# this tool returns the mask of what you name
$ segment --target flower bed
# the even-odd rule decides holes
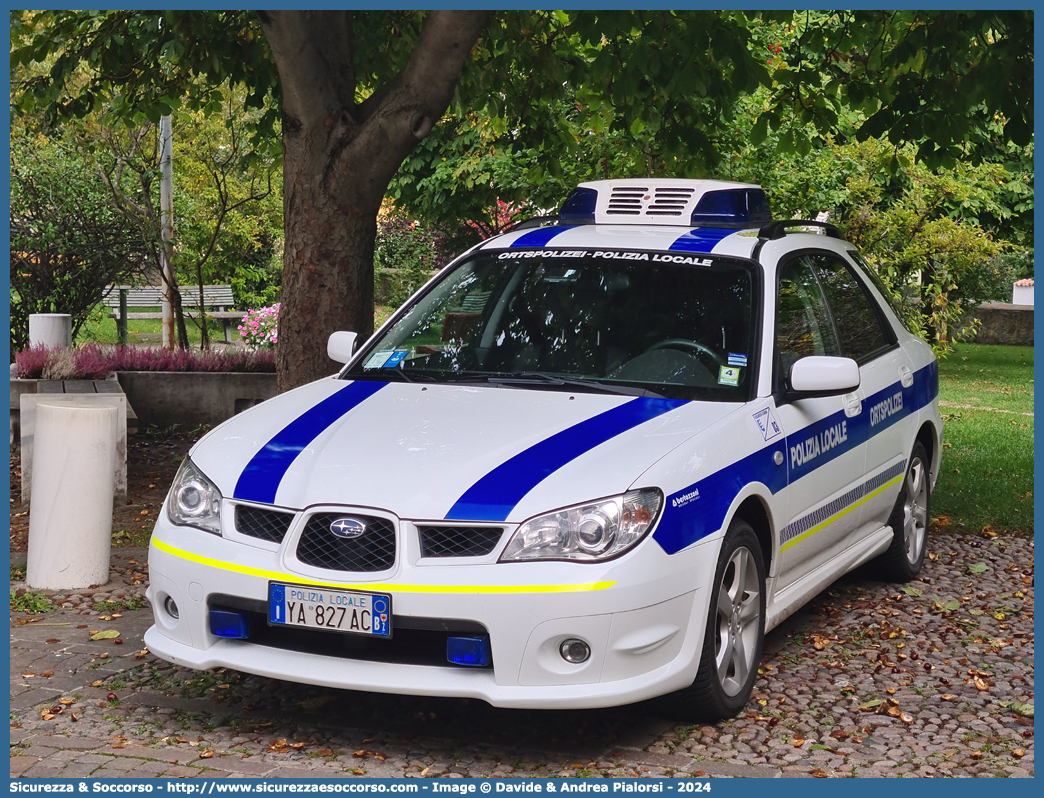
[[[71,349],[32,346],[16,354],[17,376],[24,379],[104,379],[110,372],[228,372],[275,373],[275,352],[270,349],[247,351],[240,349],[201,352],[193,350],[135,347],[105,347],[90,343]]]

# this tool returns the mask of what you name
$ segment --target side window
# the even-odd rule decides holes
[[[780,270],[776,326],[777,376],[782,377],[788,374],[791,366],[796,360],[809,355],[822,355],[835,356],[841,354],[836,335],[820,285],[808,261],[804,258],[797,258],[785,264]]]
[[[805,257],[813,264],[827,298],[837,329],[842,354],[860,362],[875,352],[887,348],[891,342],[881,324],[881,317],[864,288],[852,271],[841,260],[826,254],[814,254]]]

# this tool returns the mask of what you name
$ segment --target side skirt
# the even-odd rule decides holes
[[[833,558],[789,585],[773,592],[767,608],[766,631],[775,627],[841,576],[865,563],[887,550],[891,542],[893,531],[890,526],[883,526],[870,533],[855,545],[843,551]]]

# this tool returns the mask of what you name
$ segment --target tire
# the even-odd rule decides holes
[[[755,683],[764,641],[765,613],[765,570],[760,544],[752,528],[743,519],[734,519],[722,542],[715,574],[699,669],[692,685],[670,697],[673,707],[689,718],[713,721],[734,717],[747,703]]]
[[[893,531],[893,538],[888,550],[880,556],[879,561],[882,578],[891,582],[908,582],[914,579],[920,572],[927,549],[928,526],[930,515],[930,488],[929,459],[923,444],[915,442],[904,482],[888,522]]]

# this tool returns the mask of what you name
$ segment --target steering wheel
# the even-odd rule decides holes
[[[698,342],[687,339],[677,338],[672,338],[661,341],[648,348],[645,352],[650,352],[661,349],[673,348],[674,349],[690,349],[708,356],[719,366],[725,366],[726,362],[722,356],[713,350]]]

